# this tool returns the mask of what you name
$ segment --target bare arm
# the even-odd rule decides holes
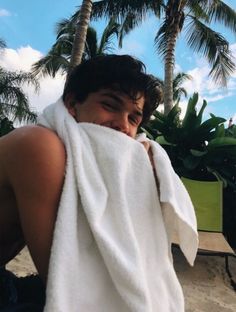
[[[49,259],[54,227],[61,193],[63,184],[65,167],[65,152],[63,144],[56,135],[50,130],[39,127],[25,127],[14,131],[8,139],[5,158],[6,162],[5,167],[9,184],[12,188],[15,195],[22,229],[24,234],[25,240],[29,248],[31,255],[41,277],[46,281]]]

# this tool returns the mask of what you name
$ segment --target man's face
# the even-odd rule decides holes
[[[138,94],[138,99],[135,101],[125,94],[111,89],[103,89],[93,93],[90,93],[85,101],[81,103],[76,103],[75,106],[71,107],[66,103],[65,103],[69,111],[74,118],[79,122],[87,122],[96,124],[108,127],[121,132],[135,139],[138,127],[142,120],[143,114],[144,100],[144,96]]]

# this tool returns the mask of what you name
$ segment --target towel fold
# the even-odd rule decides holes
[[[46,312],[75,312],[133,312],[180,312],[184,311],[184,302],[182,290],[174,270],[170,253],[170,249],[172,230],[176,230],[180,240],[180,246],[188,260],[192,265],[197,251],[197,235],[195,214],[187,192],[172,168],[167,153],[156,143],[151,141],[155,167],[160,185],[160,199],[158,194],[152,167],[147,153],[142,144],[124,134],[109,128],[89,123],[77,123],[67,111],[61,99],[58,102],[47,107],[39,118],[38,123],[55,131],[64,143],[67,155],[66,175],[58,211],[50,259],[47,288]]]

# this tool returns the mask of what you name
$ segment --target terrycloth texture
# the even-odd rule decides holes
[[[123,134],[109,128],[87,123],[77,123],[68,113],[60,99],[57,103],[46,108],[38,123],[54,130],[65,144],[67,155],[66,175],[57,218],[50,261],[47,288],[46,312],[132,312],[184,312],[183,293],[175,273],[169,251],[168,235],[172,234],[170,230],[175,224],[181,241],[181,247],[192,264],[197,248],[196,219],[187,193],[171,167],[167,155],[158,144],[152,143],[155,165],[160,183],[160,197],[164,204],[164,215],[162,213],[152,167],[143,145]]]

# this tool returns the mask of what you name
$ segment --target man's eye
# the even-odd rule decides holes
[[[104,108],[110,111],[115,111],[117,108],[115,105],[107,102],[102,101],[101,103]]]
[[[139,123],[139,121],[137,117],[135,116],[130,116],[129,119],[132,125],[133,124],[134,125],[138,125]]]

